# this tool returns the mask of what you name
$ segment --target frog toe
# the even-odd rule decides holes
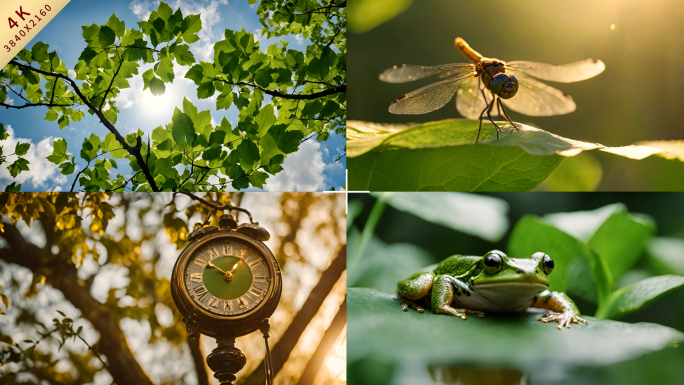
[[[399,298],[401,302],[402,310],[407,312],[409,307],[413,308],[419,312],[419,313],[423,313],[424,309],[420,306],[414,302],[400,295],[398,295]]]
[[[572,323],[583,323],[587,324],[589,323],[572,312],[564,312],[562,313],[549,313],[538,319],[539,321],[547,323],[548,322],[558,322],[557,328],[562,329],[563,327],[570,328]]]

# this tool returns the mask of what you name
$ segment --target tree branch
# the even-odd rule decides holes
[[[146,178],[152,190],[156,192],[160,191],[150,171],[141,154],[140,150],[128,144],[125,139],[106,117],[103,115],[102,111],[98,109],[84,96],[74,80],[69,77],[62,74],[44,71],[27,65],[22,64],[12,59],[9,63],[17,66],[22,69],[32,71],[43,75],[62,79],[70,84],[76,93],[86,106],[97,115],[102,124],[111,132],[126,151],[134,157]]]
[[[52,274],[47,275],[46,279],[49,284],[63,293],[65,298],[72,303],[100,334],[100,338],[96,345],[98,350],[107,357],[109,372],[116,384],[133,384],[152,385],[151,381],[134,356],[126,342],[126,338],[115,315],[111,313],[101,304],[91,296],[88,288],[79,284],[83,282],[78,276],[76,267],[70,263],[71,255],[53,255],[51,251],[53,244],[47,241],[45,247],[40,248],[25,239],[14,224],[4,223],[4,231],[1,236],[7,241],[7,246],[0,249],[0,259],[29,269],[35,273],[41,268],[52,268]]]
[[[49,107],[70,107],[76,105],[74,104],[64,104],[42,103],[29,103],[19,106],[12,105],[4,103],[0,103],[0,107],[1,106],[8,108],[21,109],[28,107],[44,106]]]
[[[334,88],[311,94],[284,94],[280,92],[276,91],[270,90],[265,89],[257,85],[245,82],[240,82],[234,83],[223,79],[217,78],[212,78],[212,80],[219,81],[227,84],[234,85],[242,85],[251,87],[256,88],[273,97],[277,97],[285,99],[300,100],[311,100],[326,96],[344,92],[346,92],[346,85],[341,85]]]
[[[201,348],[200,341],[200,337],[201,336],[197,335],[194,337],[187,336],[187,341],[196,371],[198,381],[198,385],[209,385],[209,374],[206,369],[205,362],[205,356]]]
[[[342,30],[346,25],[346,20],[345,22],[338,30],[329,42],[323,47],[325,48],[329,47],[333,42],[337,36]]]

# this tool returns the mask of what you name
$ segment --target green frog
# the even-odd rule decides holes
[[[454,255],[437,264],[426,267],[398,283],[398,295],[404,312],[411,307],[422,313],[423,309],[419,303],[427,307],[427,301],[435,313],[456,316],[465,320],[468,313],[484,318],[485,312],[506,313],[520,312],[530,307],[547,309],[553,312],[538,319],[543,322],[558,322],[558,329],[579,322],[587,324],[587,321],[579,317],[579,309],[565,293],[548,291],[549,281],[548,275],[553,271],[554,262],[547,254],[540,252],[533,254],[531,258],[510,258],[504,253],[498,250],[492,250],[484,256],[472,256]]]

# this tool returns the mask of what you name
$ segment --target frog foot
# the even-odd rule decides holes
[[[439,314],[445,314],[454,316],[459,317],[464,320],[468,319],[467,318],[466,314],[476,315],[481,318],[485,316],[484,312],[479,311],[475,310],[465,309],[459,309],[453,308],[449,306],[443,306],[434,311]]]
[[[414,302],[406,298],[401,295],[398,295],[399,299],[401,302],[402,309],[403,311],[407,311],[409,307],[416,309],[419,313],[423,313],[424,309],[420,306]]]
[[[581,322],[588,325],[588,322],[573,312],[568,311],[561,313],[551,313],[547,314],[538,320],[542,322],[558,322],[558,329],[562,329],[563,326],[570,328],[571,323],[577,323]]]

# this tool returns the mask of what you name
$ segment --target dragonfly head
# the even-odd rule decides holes
[[[517,77],[513,75],[509,75],[504,73],[500,73],[493,77],[490,86],[490,90],[493,94],[497,95],[503,99],[508,99],[514,96],[517,92],[519,87],[519,83]]]

